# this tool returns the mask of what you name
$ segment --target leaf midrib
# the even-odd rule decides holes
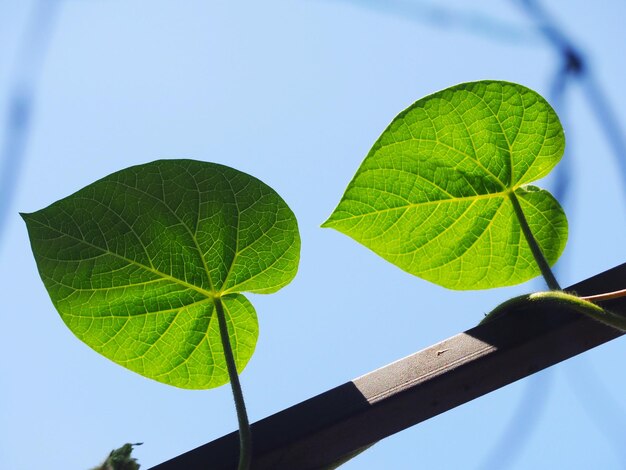
[[[137,191],[141,194],[161,203],[179,222],[186,230],[193,241],[196,250],[202,261],[203,265],[211,291],[211,292],[215,293],[211,296],[217,295],[217,291],[214,286],[211,277],[210,272],[206,263],[205,257],[198,243],[195,232],[190,229],[187,225],[172,209],[165,201],[139,188],[128,185],[120,181],[113,181],[113,183],[118,184],[129,189]],[[201,193],[199,187],[193,175],[186,169],[186,170],[191,176],[196,186],[199,196]],[[199,218],[200,212],[198,208],[197,212],[198,216],[198,221],[197,225],[199,225]]]
[[[178,284],[202,294],[208,298],[215,298],[220,293],[208,291],[197,286],[162,272],[152,267],[148,266],[109,250],[103,248],[90,242],[67,233],[65,233],[53,226],[31,218],[31,221],[51,230],[63,236],[67,237],[104,253],[122,260],[130,264],[141,268],[165,279]]]
[[[473,89],[469,88],[464,89],[469,93],[473,95],[482,102],[491,113],[497,123],[502,135],[506,142],[509,150],[508,154],[509,158],[509,186],[513,186],[514,168],[512,146],[512,142],[509,141],[508,137],[496,112],[491,108],[490,104],[486,101],[484,97],[479,95]],[[501,106],[503,100],[500,100],[499,106]],[[501,90],[500,94],[503,94],[502,88]]]
[[[128,189],[134,190],[162,204],[178,221],[186,230],[193,241],[196,250],[202,261],[204,270],[211,289],[212,297],[222,296],[231,293],[237,293],[236,288],[239,283],[225,289],[230,278],[237,259],[246,249],[251,247],[249,245],[240,250],[240,239],[239,235],[240,229],[241,216],[243,212],[239,207],[239,200],[236,192],[232,185],[232,181],[224,175],[222,175],[229,186],[237,211],[237,218],[236,237],[234,254],[223,282],[220,289],[216,288],[212,281],[210,271],[206,262],[205,256],[200,247],[197,240],[196,234],[171,208],[165,201],[137,187],[131,186],[119,181],[113,182],[123,186]],[[202,193],[196,180],[194,174],[185,169],[195,183],[198,194]],[[200,211],[198,208],[196,228],[200,225]],[[276,259],[272,264],[276,264]],[[261,274],[257,273],[255,277]]]
[[[239,200],[230,180],[227,180],[229,187],[233,197],[237,212],[237,221],[236,232],[237,234],[235,244],[235,248],[233,258],[231,261],[230,266],[222,284],[222,290],[227,285],[229,280],[235,264],[240,253],[239,249],[240,241],[239,232],[242,212],[239,207]]]
[[[408,204],[386,209],[375,210],[367,213],[355,215],[348,217],[343,217],[337,221],[342,222],[348,220],[356,219],[371,215],[381,214],[401,210],[407,210],[414,207],[422,207],[432,205],[437,205],[449,203],[455,203],[468,201],[472,202],[483,199],[507,198],[508,194],[516,191],[521,185],[504,191],[482,195],[467,196],[461,197],[456,197],[448,199],[444,199],[433,201],[428,201]]]

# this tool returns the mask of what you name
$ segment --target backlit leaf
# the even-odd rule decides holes
[[[188,160],[160,160],[114,173],[35,213],[22,215],[27,225],[33,251],[41,277],[55,306],[66,324],[78,338],[106,357],[144,376],[179,387],[197,389],[214,387],[229,382],[213,300],[217,296],[221,297],[228,323],[229,335],[238,369],[242,370],[253,354],[258,334],[258,325],[255,310],[241,292],[271,293],[288,284],[296,274],[299,258],[300,241],[295,215],[275,191],[254,177],[222,165]]]
[[[538,275],[539,271],[521,229],[510,199],[512,192],[518,199],[532,231],[549,263],[553,264],[563,251],[567,238],[567,220],[558,202],[546,191],[528,184],[548,174],[561,158],[565,143],[562,127],[555,112],[542,97],[530,89],[508,82],[483,81],[457,85],[421,99],[397,116],[376,142],[354,176],[338,206],[323,226],[333,228],[353,238],[387,260],[408,272],[445,287],[456,289],[481,289],[520,283]]]

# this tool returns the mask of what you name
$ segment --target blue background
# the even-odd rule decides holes
[[[319,227],[333,209],[371,145],[393,117],[420,97],[457,83],[481,79],[501,79],[521,83],[547,96],[562,59],[518,1],[446,2],[329,0],[203,1],[6,0],[0,3],[0,148],[5,159],[0,189],[0,283],[2,296],[0,346],[0,470],[85,469],[98,464],[110,450],[126,442],[145,442],[134,452],[145,469],[235,429],[236,419],[229,387],[200,392],[175,389],[136,375],[96,354],[73,336],[57,315],[38,276],[19,211],[33,212],[118,169],[162,158],[191,158],[222,163],[254,175],[278,191],[298,216],[303,245],[300,272],[292,284],[273,296],[250,296],[258,312],[261,331],[257,351],[241,377],[251,420],[259,419],[471,327],[499,302],[518,293],[544,288],[539,281],[492,291],[451,292],[406,274],[339,233]],[[620,365],[626,356],[626,340],[620,339],[388,438],[343,467],[347,469],[609,469],[626,468],[626,373]],[[626,230],[624,176],[584,88],[573,82],[558,104],[568,140],[569,193],[563,201],[570,218],[570,241],[558,266],[561,285],[568,285],[624,262]],[[559,25],[580,47],[621,128],[626,129],[624,1],[554,0],[546,4]],[[552,187],[565,180],[552,177],[542,184]]]

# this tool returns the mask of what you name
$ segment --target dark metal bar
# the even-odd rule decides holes
[[[621,336],[621,332],[575,313],[556,308],[532,308],[506,315],[452,337],[414,354],[275,414],[252,425],[254,452],[252,469],[257,470],[308,470],[324,468],[386,437],[543,369]],[[156,466],[152,470],[231,470],[237,467],[239,441],[237,431]],[[588,295],[626,288],[626,263],[568,288],[580,295]],[[626,315],[626,297],[601,304],[614,312]]]

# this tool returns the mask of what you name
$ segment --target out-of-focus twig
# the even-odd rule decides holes
[[[572,385],[572,390],[589,417],[606,438],[616,457],[620,468],[626,468],[626,437],[623,432],[623,428],[626,412],[620,404],[608,390],[590,362],[585,356],[577,357],[575,370],[571,367],[566,368],[567,377]]]
[[[592,111],[595,115],[600,127],[604,131],[605,137],[613,152],[622,177],[622,186],[626,192],[626,140],[613,110],[603,90],[588,64],[587,59],[571,38],[569,38],[537,0],[515,0],[535,23],[538,29],[561,57],[563,64],[563,74],[566,79],[577,81],[581,87]]]
[[[9,94],[5,134],[0,149],[0,247],[1,247],[7,223],[8,215],[13,201],[23,162],[32,121],[36,86],[61,2],[61,0],[38,0],[34,5],[31,15],[18,56],[12,85]]]
[[[483,470],[503,470],[510,467],[516,463],[542,416],[548,402],[549,394],[552,387],[553,370],[546,370],[539,374],[535,374],[526,379],[526,386],[513,414],[504,429],[500,434],[496,442],[481,463],[476,468]]]
[[[538,43],[541,39],[534,29],[525,26],[501,20],[478,12],[474,10],[460,10],[443,7],[439,2],[430,2],[414,0],[344,0],[344,1],[385,13],[416,21],[440,28],[449,29],[455,29],[502,42],[513,44],[521,44]]]

